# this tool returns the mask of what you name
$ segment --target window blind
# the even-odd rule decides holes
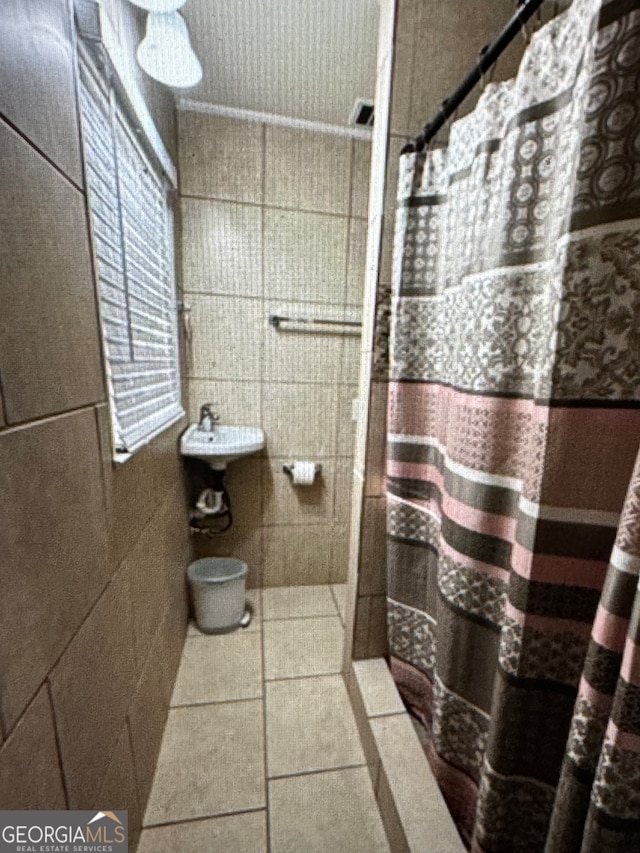
[[[99,293],[100,313],[110,402],[113,442],[116,453],[132,453],[182,416],[173,248],[173,220],[167,187],[160,171],[147,154],[113,88],[87,56],[80,55],[81,98],[85,167],[93,244]]]

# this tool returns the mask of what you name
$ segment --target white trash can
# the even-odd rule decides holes
[[[217,558],[213,557],[200,559],[190,564],[187,571],[197,625],[203,633],[222,633],[231,631],[240,626],[245,627],[248,622],[245,604],[245,581],[248,571],[247,564],[236,558]]]

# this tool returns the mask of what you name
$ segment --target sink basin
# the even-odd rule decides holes
[[[181,437],[180,448],[182,455],[198,458],[209,463],[214,469],[224,469],[229,462],[262,449],[264,445],[264,433],[260,428],[243,426],[216,425],[211,432],[199,429],[199,424],[191,424]]]

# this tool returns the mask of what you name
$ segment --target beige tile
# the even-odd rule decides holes
[[[262,694],[262,646],[259,632],[238,632],[223,635],[204,637],[188,637],[185,644],[171,702],[172,706],[177,706],[221,702],[232,700],[260,698]]]
[[[0,469],[6,474],[0,496],[0,554],[0,579],[3,592],[0,598],[0,620],[2,640],[0,644],[0,668],[3,673],[3,688],[0,698],[4,730],[10,730],[83,620],[108,580],[107,547],[99,449],[93,411],[88,410],[0,433]]]
[[[213,556],[234,557],[243,561],[247,564],[248,568],[246,583],[249,587],[257,587],[261,585],[264,571],[264,560],[263,533],[260,524],[260,516],[256,516],[251,523],[236,521],[230,531],[210,539],[201,535],[194,537],[193,550],[194,559]]]
[[[135,690],[137,671],[132,653],[133,635],[127,585],[121,576],[117,576],[110,584],[66,650],[50,676],[51,693],[57,728],[63,769],[71,809],[90,808],[98,792],[100,783],[107,769],[111,753],[121,733],[129,706]]]
[[[260,589],[247,589],[245,592],[245,599],[250,605],[253,611],[253,615],[250,623],[247,627],[242,629],[243,634],[247,633],[260,632],[262,625],[262,595]],[[212,636],[203,633],[200,631],[194,621],[191,621],[188,628],[187,636],[192,637],[207,637]]]
[[[356,383],[340,384],[337,389],[337,432],[336,455],[353,458],[355,446],[356,421],[353,417],[354,413],[354,404],[357,408],[360,402],[353,404],[358,397],[358,387]]]
[[[328,305],[341,304],[343,300],[346,264],[348,219],[324,214],[264,209],[264,279],[265,293],[272,299],[284,299],[308,302],[318,302]]]
[[[314,460],[333,455],[336,435],[336,423],[335,388],[328,384],[279,383],[271,382],[263,386],[263,428],[266,434],[267,448],[271,456]]]
[[[262,138],[263,130],[261,124],[217,116],[210,116],[191,112],[179,111],[180,182],[182,194],[258,203],[262,202]]]
[[[351,199],[351,216],[368,219],[368,202],[371,161],[371,145],[370,141],[353,140],[352,182]]]
[[[292,462],[292,458],[271,458],[263,461],[262,492],[263,514],[262,519],[264,525],[297,524],[324,524],[333,516],[335,472],[335,460],[329,459],[314,460],[322,465],[322,470],[316,476],[313,484],[308,486],[293,485],[291,475],[284,472],[283,466]]]
[[[371,611],[371,597],[358,595],[355,604],[354,622],[353,645],[353,659],[357,660],[369,657],[368,651],[369,641],[369,634]]]
[[[411,853],[406,837],[385,772],[381,767],[379,773],[376,795],[378,806],[385,828],[388,841],[394,853]]]
[[[265,807],[263,722],[262,703],[256,699],[251,701],[175,708],[170,711],[154,781],[145,816],[145,826]]]
[[[0,42],[3,46],[0,56],[0,112],[16,126],[65,173],[78,184],[82,185],[82,173],[74,80],[74,51],[71,34],[72,21],[68,5],[64,3],[52,3],[48,0],[4,0],[0,20]]]
[[[63,782],[59,767],[54,723],[46,685],[40,690],[22,718],[0,750],[0,800],[3,809],[27,810],[32,809],[66,809],[66,803]]]
[[[351,665],[345,680],[354,716],[357,725],[371,780],[375,792],[380,768],[380,760],[375,740],[370,726],[368,717],[352,666]]]
[[[414,62],[414,50],[411,44],[402,43],[395,46],[393,61],[392,88],[390,110],[390,131],[399,134],[416,135],[429,118],[430,112],[425,106],[416,123],[412,123],[411,108],[411,103]],[[421,71],[425,67],[423,61],[419,59],[418,66]],[[431,76],[422,74],[418,76]]]
[[[333,584],[331,587],[341,621],[345,624],[346,618],[347,583],[341,584]]]
[[[347,214],[349,201],[350,140],[345,137],[271,125],[266,125],[265,180],[265,203],[289,208]]]
[[[104,810],[116,811],[123,810],[128,811],[128,833],[131,840],[137,838],[140,832],[142,820],[136,785],[136,777],[129,733],[126,725],[124,725],[120,736],[111,756],[111,760],[105,776],[102,781],[96,800]]]
[[[270,832],[272,853],[327,853],[387,853],[389,849],[366,767],[349,769],[294,778],[273,780],[269,784],[271,812]]]
[[[172,520],[175,515],[173,496],[169,495],[145,527],[137,543],[124,560],[121,569],[128,585],[129,598],[133,619],[133,627],[138,667],[140,672],[150,650],[158,626],[162,620],[167,607],[177,605],[172,593],[173,587],[171,574],[176,571],[183,578],[188,564],[187,555],[175,565],[171,549],[170,536],[173,532]],[[187,524],[186,516],[181,516],[182,524]]]
[[[365,495],[370,496],[381,496],[385,494],[386,488],[386,443],[387,421],[387,398],[388,384],[381,382],[372,382],[369,406],[365,486]]]
[[[3,333],[0,343],[4,403],[8,422],[13,423],[84,405],[105,398],[84,197],[10,128],[0,121],[0,182],[3,187],[4,202],[0,210],[0,261],[4,284],[0,296],[0,315],[3,321]]]
[[[113,465],[111,458],[108,410],[106,406],[98,409],[97,415],[103,466],[103,475],[106,485],[107,513],[109,528],[109,551],[112,564],[117,567],[134,547],[147,523],[156,512],[159,504],[169,493],[173,494],[176,517],[172,523],[172,537],[168,541],[188,553],[190,546],[188,527],[183,521],[187,516],[184,491],[182,487],[182,461],[178,448],[179,436],[186,425],[186,418],[161,434],[149,444],[141,448],[125,465]]]
[[[182,200],[182,247],[183,287],[185,291],[244,296],[262,296],[262,220],[260,208],[251,205],[186,198]]]
[[[335,603],[329,586],[290,586],[279,588],[268,588],[263,590],[264,620],[327,616],[335,616],[337,611]]]
[[[267,761],[269,777],[274,777],[354,765],[364,764],[365,760],[344,682],[339,674],[319,677],[270,682],[266,686]]]
[[[360,595],[382,595],[386,593],[386,499],[377,497],[373,498],[367,497],[364,502],[364,509],[362,533],[358,590]]]
[[[365,709],[368,716],[378,716],[392,714],[403,713],[405,709],[394,683],[385,660],[381,658],[374,658],[367,660],[355,661],[353,665],[354,672],[364,704]]]
[[[267,853],[267,830],[266,811],[262,810],[248,813],[175,824],[169,826],[145,829],[142,834],[137,853],[174,853],[190,851],[227,851],[233,853]]]
[[[361,352],[362,342],[360,334],[351,333],[343,335],[342,342],[342,351],[340,363],[340,379],[342,382],[353,383],[357,382],[360,368]],[[346,320],[358,322],[362,322],[363,318],[362,312],[354,307],[349,307],[344,315]]]
[[[351,501],[353,478],[353,459],[350,457],[336,459],[335,501],[334,506],[334,518],[337,522],[348,524],[350,519]]]
[[[367,657],[371,658],[378,657],[388,656],[387,612],[387,601],[385,595],[372,595],[370,601],[369,633],[368,638]]]
[[[351,218],[349,226],[349,241],[347,275],[346,304],[360,306],[363,302],[366,266],[367,221]]]
[[[330,580],[332,555],[331,544],[323,527],[300,525],[282,526],[264,528],[264,587],[328,584]]]
[[[393,280],[393,256],[395,236],[395,212],[389,209],[384,216],[382,238],[380,252],[380,258],[379,279],[381,283],[390,284]],[[389,183],[389,189],[391,193],[396,192]]]
[[[342,524],[334,524],[332,528],[331,562],[329,582],[332,584],[341,584],[346,583],[348,575],[349,554],[350,544],[350,528],[348,523]]]
[[[342,662],[343,636],[342,624],[337,616],[269,621],[264,626],[265,678],[269,680],[336,673],[340,672]]]
[[[213,410],[220,415],[220,423],[226,424],[252,426],[261,426],[262,384],[258,381],[234,381],[189,379],[189,421],[194,424],[200,420],[200,408],[204,403],[211,402],[213,406]]]
[[[188,375],[203,379],[220,379],[257,380],[261,377],[262,343],[266,323],[261,300],[193,294],[187,294],[186,298],[190,306],[193,326],[192,359]]]
[[[169,704],[175,673],[173,661],[164,642],[169,624],[168,616],[154,636],[154,642],[144,667],[128,712],[128,718],[140,804],[143,809],[150,792],[168,712]]]
[[[371,725],[392,797],[405,833],[409,850],[419,853],[428,853],[432,848],[432,838],[438,837],[438,853],[462,853],[464,847],[428,764],[408,714],[372,718]]]
[[[264,377],[267,381],[290,382],[303,382],[327,384],[337,382],[340,377],[344,335],[340,332],[326,331],[311,331],[301,328],[282,330],[269,326],[265,334],[265,352]],[[344,319],[342,309],[333,306],[313,305],[297,302],[295,303],[266,303],[266,314],[306,318]]]

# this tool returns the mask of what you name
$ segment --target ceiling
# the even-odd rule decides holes
[[[378,20],[378,0],[188,0],[181,10],[188,24],[192,43],[204,67],[204,76],[200,85],[181,92],[183,98],[208,104],[269,113],[292,118],[345,126],[357,97],[372,99],[374,94]]]

